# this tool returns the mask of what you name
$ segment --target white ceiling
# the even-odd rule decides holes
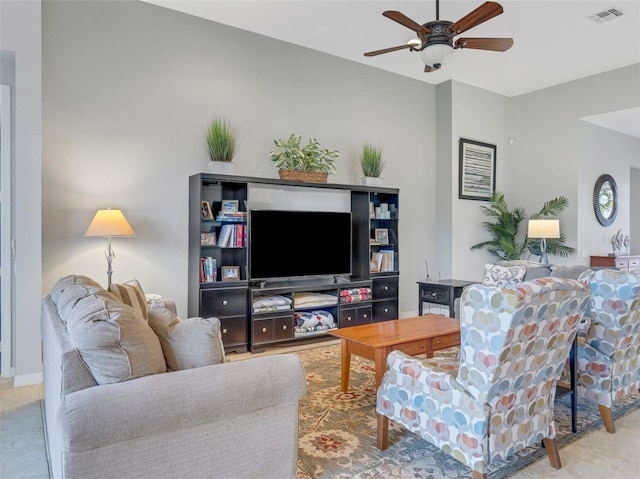
[[[456,37],[512,37],[515,45],[505,53],[474,50],[456,50],[452,59],[437,72],[425,73],[418,53],[403,50],[373,57],[364,57],[363,52],[401,45],[416,36],[412,31],[382,16],[384,10],[398,10],[419,23],[435,20],[435,0],[397,0],[316,1],[312,0],[282,1],[256,0],[252,1],[184,0],[146,0],[151,3],[316,50],[433,84],[437,84],[451,79],[508,96],[517,95],[640,62],[640,0],[579,0],[549,1],[500,0],[504,13]],[[483,0],[440,0],[440,19],[456,21],[482,4]],[[608,22],[597,24],[587,19],[590,15],[614,6],[624,14]],[[637,115],[632,114],[620,119],[603,120],[602,127],[615,122],[637,121]],[[628,133],[640,137],[640,121]]]

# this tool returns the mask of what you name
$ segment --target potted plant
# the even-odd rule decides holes
[[[274,162],[274,166],[279,169],[279,175],[281,179],[288,179],[302,181],[322,183],[326,183],[328,174],[335,173],[335,159],[339,156],[339,152],[321,148],[319,143],[316,138],[311,137],[307,145],[301,147],[301,137],[293,133],[288,140],[274,140],[275,144],[280,150],[269,152],[269,158]]]
[[[217,117],[212,120],[207,129],[206,141],[210,158],[209,169],[210,173],[231,174],[235,171],[235,165],[232,161],[236,152],[237,144],[237,130],[227,121]]]
[[[541,255],[540,241],[528,238],[526,233],[520,231],[520,226],[527,218],[525,211],[522,207],[510,208],[503,193],[495,190],[489,198],[489,206],[481,206],[483,214],[495,221],[483,221],[482,225],[489,233],[492,239],[471,246],[471,250],[485,249],[499,260],[520,260],[528,254]],[[529,219],[539,219],[551,216],[556,217],[568,206],[569,200],[563,196],[559,196],[544,203],[539,212],[531,215]],[[547,240],[546,252],[562,257],[567,257],[575,253],[575,248],[566,245],[566,235],[561,233],[560,238]]]
[[[360,156],[360,164],[363,172],[362,183],[365,185],[369,185],[378,186],[382,184],[382,179],[380,176],[385,167],[385,163],[381,158],[382,151],[381,147],[368,143],[363,146]]]

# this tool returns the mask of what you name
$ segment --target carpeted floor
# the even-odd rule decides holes
[[[305,364],[308,388],[300,406],[300,429],[298,479],[377,479],[403,478],[428,479],[471,478],[471,471],[461,464],[417,436],[394,424],[389,432],[390,448],[380,452],[376,446],[375,389],[373,363],[352,355],[349,392],[343,394],[340,388],[340,345],[329,345],[297,352]],[[558,443],[561,447],[601,427],[602,423],[597,407],[582,400],[578,402],[578,433],[570,433],[570,399],[568,395],[557,399],[555,416]],[[520,469],[546,455],[543,448],[537,446],[521,451],[509,461],[493,465],[489,477],[493,479],[502,479],[510,476]],[[614,408],[614,418],[632,410],[640,408],[640,396],[633,395]],[[441,354],[455,354],[455,350],[449,350]]]

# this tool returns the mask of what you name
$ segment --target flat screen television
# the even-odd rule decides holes
[[[351,213],[342,212],[291,211],[279,210],[250,210],[249,215],[249,280],[265,280],[303,277],[342,276],[351,274],[351,242],[352,226]]]

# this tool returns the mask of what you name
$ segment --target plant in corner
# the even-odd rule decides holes
[[[316,138],[311,137],[306,146],[301,146],[301,137],[293,133],[288,140],[274,140],[275,144],[280,150],[270,152],[269,157],[279,171],[280,178],[314,182],[326,182],[328,174],[335,173],[335,159],[339,156],[339,152],[321,148],[319,143]]]
[[[380,176],[385,167],[385,162],[381,159],[382,151],[381,147],[368,143],[363,145],[360,156],[360,163],[364,177],[362,179],[362,184],[375,185],[380,185],[382,180]]]
[[[207,129],[206,139],[210,160],[209,164],[211,172],[223,173],[228,174],[233,173],[235,166],[232,162],[236,153],[237,145],[237,131],[228,121],[215,117],[209,125]]]
[[[492,239],[471,246],[471,250],[484,249],[500,260],[514,260],[521,259],[527,252],[536,255],[541,255],[539,240],[528,238],[526,234],[520,232],[520,225],[527,217],[523,208],[519,207],[510,209],[503,193],[495,191],[489,199],[489,206],[481,206],[482,212],[494,221],[486,221],[481,224],[489,233]],[[529,219],[537,219],[552,216],[556,216],[568,206],[569,200],[562,195],[544,203],[539,212],[531,215]],[[565,245],[566,235],[562,232],[559,239],[547,239],[547,253],[563,257],[567,257],[575,253],[575,248]]]

